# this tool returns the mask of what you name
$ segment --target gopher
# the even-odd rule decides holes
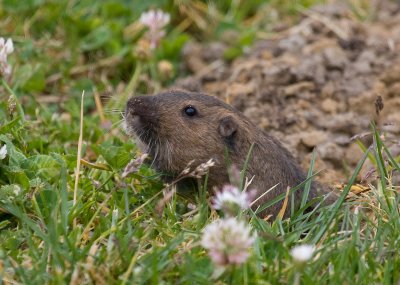
[[[287,191],[287,187],[293,187],[303,182],[306,178],[305,174],[289,151],[276,139],[261,130],[240,112],[231,106],[216,98],[208,95],[177,90],[173,90],[156,95],[132,97],[127,103],[125,113],[125,127],[128,134],[136,137],[142,142],[153,161],[155,168],[171,177],[178,176],[191,160],[196,165],[205,162],[212,158],[217,164],[209,170],[208,184],[210,188],[215,187],[221,188],[225,184],[229,183],[228,167],[226,160],[227,155],[231,163],[242,169],[251,148],[250,157],[247,168],[247,175],[254,178],[250,187],[257,190],[256,198],[262,195],[261,199],[254,203],[253,208],[261,206],[266,202]],[[269,207],[261,212],[262,216],[270,215],[276,216],[282,208],[283,200]],[[312,199],[323,194],[327,194],[327,190],[313,182],[308,199]],[[303,191],[299,190],[294,193],[297,205],[301,200]],[[289,214],[286,210],[285,217]]]

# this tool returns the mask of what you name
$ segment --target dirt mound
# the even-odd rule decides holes
[[[380,127],[386,131],[385,139],[397,156],[399,152],[400,111],[400,5],[393,2],[380,2],[374,9],[373,19],[361,21],[356,18],[349,8],[341,4],[323,5],[305,12],[305,16],[297,25],[275,35],[270,39],[259,41],[242,57],[230,63],[223,60],[224,47],[222,43],[203,45],[196,43],[189,43],[184,50],[185,67],[194,75],[178,80],[175,87],[184,88],[195,91],[203,91],[218,96],[238,108],[263,129],[279,138],[294,152],[306,168],[313,148],[317,146],[318,156],[316,169],[323,170],[320,179],[326,182],[333,183],[344,181],[362,155],[360,148],[354,141],[354,136],[361,137],[366,145],[371,144],[371,138],[368,134],[371,120],[375,120]],[[383,100],[384,107],[378,117],[376,111],[379,95]],[[367,165],[363,174],[369,171]]]

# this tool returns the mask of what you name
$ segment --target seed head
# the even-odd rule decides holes
[[[194,171],[190,173],[190,176],[194,178],[200,178],[205,175],[206,175],[209,169],[215,165],[215,162],[212,160],[214,159],[211,159],[204,163],[202,163],[193,170]]]
[[[138,172],[140,167],[148,156],[148,155],[149,154],[145,153],[135,159],[132,159],[126,166],[121,176],[124,178],[128,176],[129,174]]]

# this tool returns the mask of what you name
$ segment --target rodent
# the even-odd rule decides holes
[[[257,197],[276,185],[274,189],[265,194],[253,207],[254,209],[282,193],[286,193],[288,186],[293,187],[301,183],[306,179],[306,175],[289,151],[276,139],[260,129],[236,109],[213,96],[179,90],[172,90],[156,95],[150,95],[133,97],[128,100],[125,111],[125,128],[128,134],[135,136],[145,145],[156,169],[175,177],[193,160],[195,165],[205,162],[212,158],[217,164],[209,169],[208,186],[220,188],[229,183],[228,168],[226,162],[226,152],[228,152],[230,161],[240,169],[244,166],[246,158],[252,145],[253,147],[247,169],[247,176],[254,178],[250,187],[257,190]],[[313,182],[308,198],[311,199],[324,194],[329,191]],[[283,200],[261,212],[261,216],[271,215],[276,216],[282,208]],[[302,195],[302,189],[294,193],[296,202],[301,201]],[[290,207],[287,207],[285,217],[287,217]]]

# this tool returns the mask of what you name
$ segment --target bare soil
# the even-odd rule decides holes
[[[203,45],[193,42],[188,44],[184,50],[184,67],[191,75],[178,80],[175,87],[204,92],[220,97],[241,111],[260,127],[280,139],[298,158],[304,167],[308,167],[313,149],[317,148],[316,170],[322,170],[320,178],[323,182],[333,184],[345,182],[362,155],[361,149],[355,142],[358,137],[367,147],[372,143],[370,123],[374,120],[383,132],[385,141],[396,156],[400,153],[399,135],[400,131],[400,4],[394,2],[378,1],[371,8],[370,19],[358,19],[346,4],[334,4],[316,7],[304,13],[304,17],[294,26],[272,34],[270,38],[258,41],[241,57],[231,62],[224,61],[223,57],[226,46],[220,42]],[[367,182],[375,177],[367,163],[358,179]],[[378,114],[383,102],[384,107]]]

